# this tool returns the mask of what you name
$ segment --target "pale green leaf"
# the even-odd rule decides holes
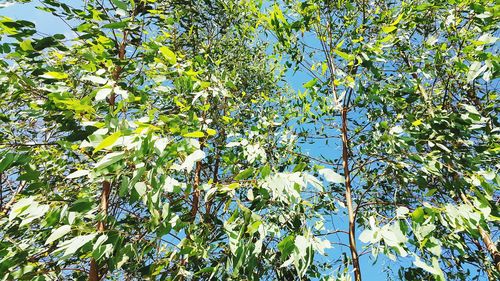
[[[156,140],[154,144],[154,146],[161,154],[164,151],[167,145],[170,141],[170,139],[166,138],[160,138]]]
[[[12,220],[29,208],[29,206],[33,204],[34,202],[34,198],[32,197],[26,197],[28,198],[23,198],[16,202],[12,207],[9,215],[9,219],[10,221]]]
[[[68,179],[70,179],[82,177],[87,175],[91,172],[88,170],[78,170],[72,173],[65,177]]]
[[[307,248],[311,246],[311,244],[309,240],[306,237],[299,235],[295,238],[295,245],[298,251],[300,257],[304,257],[307,253]]]
[[[370,229],[366,229],[362,231],[359,237],[359,240],[364,243],[371,243],[373,238],[374,238],[374,231]]]
[[[402,217],[407,216],[405,215],[409,213],[409,209],[403,206],[396,208],[396,216],[398,217]]]
[[[95,168],[96,170],[101,169],[102,169],[119,161],[124,158],[125,154],[125,152],[121,151],[120,152],[116,152],[110,153],[103,157],[100,161],[96,163]]]
[[[71,231],[71,226],[69,225],[64,225],[54,230],[48,238],[45,243],[46,245],[51,243],[59,239]]]
[[[196,132],[192,132],[184,134],[183,136],[189,138],[200,138],[205,136],[206,135],[202,132],[200,131],[194,131]]]
[[[139,195],[141,197],[142,197],[146,194],[147,190],[147,187],[145,183],[143,182],[137,182],[134,186],[134,188]]]
[[[58,249],[55,251],[58,252],[64,251],[63,255],[60,259],[66,259],[70,257],[78,250],[93,239],[96,235],[95,232],[94,234],[84,235],[75,237],[69,240],[61,242],[58,245]]]
[[[334,183],[343,183],[345,182],[345,178],[341,175],[332,170],[332,169],[325,168],[318,171],[320,175],[322,175],[325,179],[326,181]]]
[[[113,90],[114,89],[108,88],[102,88],[97,91],[95,98],[96,101],[100,101],[104,100],[110,95]]]
[[[467,75],[467,83],[471,83],[473,81],[482,73],[487,69],[487,65],[485,63],[485,65],[481,67],[481,62],[477,61],[474,61],[470,66]]]
[[[434,261],[432,266],[427,265],[426,263],[421,260],[418,256],[415,256],[415,261],[412,263],[416,266],[434,275],[439,275],[442,273],[439,267],[439,265],[434,264]]]
[[[193,154],[188,155],[184,161],[181,165],[177,164],[172,165],[172,169],[180,171],[181,170],[186,170],[188,173],[191,172],[195,163],[205,158],[206,154],[201,150],[197,150],[192,153]]]
[[[107,241],[108,237],[106,234],[101,234],[103,235],[100,235],[98,239],[96,241],[93,246],[93,250],[95,250],[100,246],[106,241]]]
[[[107,79],[98,76],[90,75],[86,75],[81,78],[82,81],[89,81],[96,84],[102,85],[107,83]]]

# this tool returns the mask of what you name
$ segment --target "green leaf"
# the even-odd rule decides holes
[[[45,243],[46,245],[51,243],[59,239],[71,231],[71,226],[69,225],[64,225],[52,231],[51,235],[48,238]]]
[[[68,78],[68,74],[60,72],[56,72],[52,71],[51,72],[47,72],[44,74],[40,76],[40,77],[48,79],[55,79],[60,80]]]
[[[125,11],[128,9],[128,5],[124,2],[117,0],[112,0],[113,3],[116,7]]]
[[[253,173],[254,169],[251,167],[250,167],[239,173],[234,179],[235,180],[243,180],[249,178]]]
[[[206,267],[208,268],[204,268],[195,273],[195,275],[201,275],[203,273],[209,273],[216,272],[216,271],[218,267]]]
[[[159,49],[160,52],[170,64],[175,64],[177,60],[175,53],[168,48],[169,47],[163,46]]]
[[[207,134],[210,136],[216,135],[217,131],[213,129],[207,128],[209,129],[206,129]]]
[[[293,251],[295,249],[295,245],[294,240],[295,242],[295,236],[291,235],[286,237],[281,241],[279,242],[277,246],[279,251],[282,253],[282,260],[287,258]]]
[[[183,137],[192,138],[200,138],[205,136],[205,134],[203,132],[199,131],[194,131],[196,132],[192,132],[184,134]]]
[[[294,168],[292,172],[300,172],[304,171],[304,170],[307,166],[307,164],[303,162],[301,162],[297,164]]]
[[[25,40],[19,44],[20,48],[24,51],[33,51],[34,49],[32,45],[31,40],[27,39],[28,40]]]
[[[400,14],[391,24],[392,26],[396,25],[400,22],[404,15],[405,14]]]
[[[307,89],[307,88],[311,88],[316,85],[316,84],[318,80],[315,78],[303,84],[303,87]]]
[[[334,48],[334,52],[339,56],[344,59],[348,61],[351,61],[355,59],[355,56],[350,54],[348,54],[339,50],[335,49]]]
[[[424,211],[422,207],[419,207],[413,211],[411,215],[413,221],[414,221],[418,223],[422,223],[424,220],[424,215],[425,215]]]
[[[127,21],[124,21],[120,22],[116,22],[103,25],[102,28],[113,29],[122,29],[126,27],[127,27],[128,23]]]
[[[10,167],[10,165],[14,162],[15,158],[15,154],[11,153],[7,153],[4,157],[0,163],[0,173],[3,172]]]
[[[247,231],[246,232],[251,235],[255,233],[258,229],[259,227],[262,223],[262,221],[257,221],[253,223],[247,227]]]
[[[94,204],[92,200],[87,198],[83,198],[75,201],[68,210],[72,212],[75,212],[84,213],[92,209],[93,205]]]
[[[382,31],[386,33],[390,33],[398,28],[396,26],[392,26],[392,25],[390,26],[384,26],[382,27]]]
[[[270,175],[271,171],[270,167],[267,163],[265,166],[261,168],[261,177],[264,178],[265,178]]]
[[[421,125],[422,123],[422,119],[419,119],[415,121],[413,123],[412,121],[412,126],[416,126],[414,127]]]
[[[93,153],[95,153],[114,144],[118,139],[121,135],[121,133],[122,132],[118,131],[105,138],[94,150]]]

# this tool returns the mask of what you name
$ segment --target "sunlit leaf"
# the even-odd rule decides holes
[[[54,230],[51,234],[47,239],[45,243],[45,244],[49,244],[59,239],[71,231],[71,226],[69,225],[64,225]]]
[[[337,183],[343,183],[345,182],[345,178],[341,175],[335,172],[332,169],[324,168],[318,171],[320,175],[322,175],[328,182]]]
[[[95,148],[93,152],[97,152],[114,144],[122,134],[120,131],[114,133],[102,140],[102,142],[98,145]]]

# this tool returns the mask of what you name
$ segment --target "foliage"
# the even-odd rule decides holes
[[[254,1],[246,0],[102,0],[72,1],[40,0],[38,8],[67,25],[71,35],[41,33],[33,22],[0,16],[0,271],[2,280],[346,280],[367,278],[359,259],[365,254],[392,261],[387,278],[402,280],[463,280],[500,278],[500,253],[498,249],[500,166],[500,131],[498,85],[498,8],[492,0],[333,1],[311,0]],[[293,91],[293,82],[307,74],[312,78]]]
[[[105,279],[119,280],[140,279],[182,280],[187,279],[292,279],[306,272],[315,252],[329,246],[327,242],[313,236],[305,222],[315,214],[310,205],[301,196],[301,192],[318,184],[318,180],[303,172],[292,172],[294,158],[285,152],[295,144],[283,135],[285,118],[279,113],[284,99],[278,86],[280,67],[266,52],[266,45],[258,39],[260,5],[251,1],[85,1],[73,7],[61,1],[45,0],[39,8],[53,14],[72,27],[74,39],[58,34],[48,36],[37,32],[35,23],[1,17],[0,31],[7,38],[2,45],[3,57],[0,73],[2,110],[0,156],[1,190],[0,271],[4,280]],[[295,267],[280,267],[286,261]]]
[[[288,65],[311,76],[312,80],[302,85],[306,91],[298,93],[295,112],[296,133],[306,143],[320,138],[333,151],[311,156],[312,163],[329,163],[337,171],[341,162],[348,163],[343,175],[347,180],[349,172],[355,172],[351,190],[341,183],[332,185],[325,196],[330,197],[322,206],[326,214],[332,212],[326,203],[339,201],[354,211],[355,225],[364,230],[359,237],[374,257],[381,253],[405,266],[407,258],[414,261],[411,267],[401,266],[396,279],[418,280],[429,278],[429,273],[437,279],[468,280],[472,274],[469,270],[474,267],[491,280],[498,280],[500,256],[494,238],[498,236],[499,162],[498,149],[499,137],[498,100],[498,10],[493,1],[278,1],[269,11],[269,26],[278,42],[277,51],[288,55]],[[355,240],[349,244],[354,272],[361,270],[356,263],[357,250]],[[338,148],[347,144],[349,153],[340,153]],[[347,128],[347,138],[341,138],[344,123]],[[356,232],[355,227],[349,227],[349,236]],[[355,202],[349,205],[350,192]],[[339,256],[338,261],[341,268],[344,260]],[[326,229],[324,233],[332,233],[332,229]],[[324,225],[336,225],[334,221]],[[345,111],[348,119],[342,118]]]

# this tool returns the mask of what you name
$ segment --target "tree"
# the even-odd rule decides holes
[[[0,270],[3,280],[104,279],[132,280],[148,278],[166,280],[207,279],[272,279],[291,280],[305,276],[314,254],[329,246],[328,242],[313,236],[307,223],[316,213],[303,197],[301,191],[321,187],[319,180],[299,169],[292,172],[297,157],[286,154],[295,143],[284,134],[286,118],[281,112],[285,100],[279,89],[280,65],[266,51],[266,45],[258,37],[260,22],[260,5],[251,1],[100,1],[85,1],[74,7],[62,1],[41,0],[41,9],[61,19],[76,36],[72,40],[60,34],[38,34],[34,23],[2,17],[0,23],[0,33],[10,39],[2,43],[1,83],[0,164],[1,185],[0,252],[2,256]],[[296,267],[281,266],[285,262]]]
[[[498,242],[499,159],[498,78],[498,9],[492,0],[337,1],[311,0],[257,1],[243,0],[102,0],[74,1],[40,0],[38,8],[60,19],[74,37],[41,33],[33,22],[0,16],[0,215],[0,275],[3,280],[145,280],[346,280],[368,278],[362,255],[393,260],[386,279],[409,280],[498,280],[500,273]],[[300,91],[292,88],[293,81],[306,73],[312,76]]]
[[[498,52],[495,35],[498,31],[494,3],[490,1],[278,1],[269,11],[269,27],[278,42],[276,51],[287,55],[288,65],[298,71],[310,74],[312,79],[303,85],[306,91],[298,94],[294,126],[304,142],[322,140],[336,150],[310,159],[312,163],[329,165],[343,175],[330,188],[322,205],[317,207],[326,214],[337,212],[329,203],[339,201],[346,205],[348,221],[347,237],[337,241],[349,241],[350,262],[355,280],[361,280],[362,270],[359,263],[360,250],[356,240],[356,228],[364,229],[358,239],[369,244],[365,252],[382,253],[394,260],[399,259],[404,263],[406,256],[413,257],[413,267],[401,266],[397,278],[411,280],[434,278],[467,280],[471,274],[468,268],[473,267],[486,274],[490,280],[496,280],[500,271],[498,250],[493,238],[498,235],[498,192],[500,180],[498,176]],[[334,239],[338,230],[333,220],[324,232]],[[337,257],[342,263],[334,267],[340,272],[344,266],[342,257]]]

